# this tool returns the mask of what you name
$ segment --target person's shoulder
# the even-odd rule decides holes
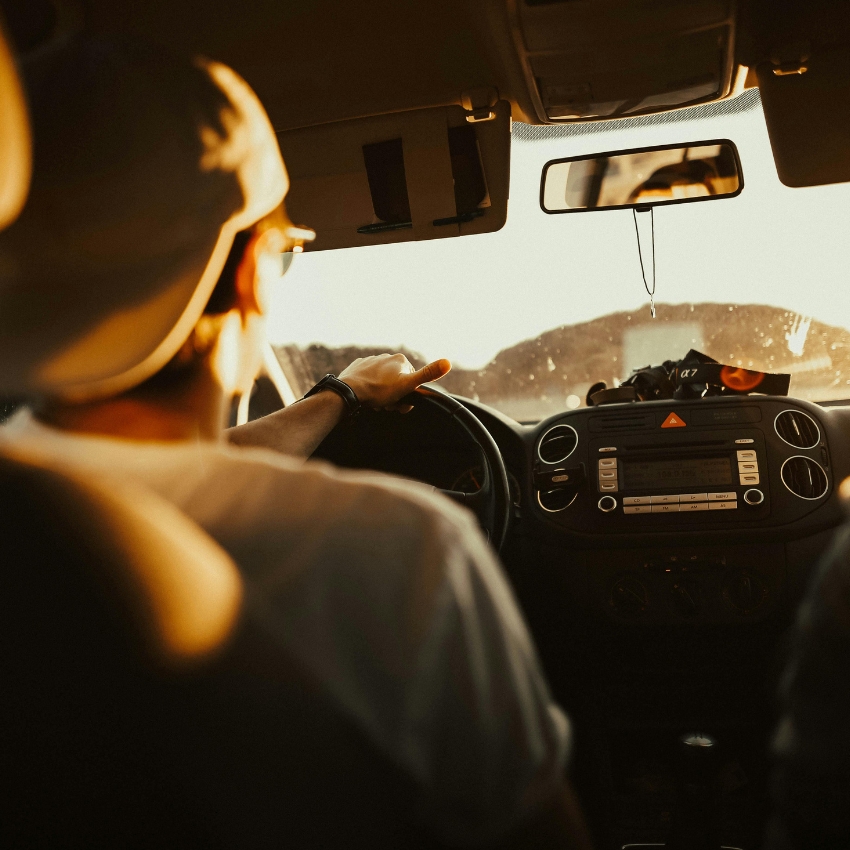
[[[445,540],[469,536],[477,527],[470,513],[442,495],[431,485],[374,471],[341,469],[321,460],[303,460],[264,449],[233,446],[228,444],[216,448],[214,462],[219,477],[235,486],[240,481],[249,483],[235,489],[250,492],[252,500],[264,500],[279,505],[290,521],[297,516],[312,517],[317,513],[325,516],[327,531],[331,526],[356,522],[359,528],[377,532],[381,527],[416,532],[415,536],[434,535]]]

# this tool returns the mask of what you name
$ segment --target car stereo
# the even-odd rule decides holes
[[[709,432],[691,431],[687,434],[660,434],[650,441],[646,436],[624,437],[615,442],[602,438],[592,439],[589,447],[593,472],[599,496],[597,506],[603,513],[621,513],[625,516],[652,514],[674,514],[746,510],[749,519],[767,512],[764,445],[760,431],[753,429],[719,432],[713,429]]]

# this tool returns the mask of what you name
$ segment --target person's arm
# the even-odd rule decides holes
[[[345,413],[345,404],[337,394],[331,391],[323,391],[267,416],[228,430],[226,434],[229,441],[238,445],[268,448],[297,457],[309,457],[322,441],[339,422]],[[422,384],[441,378],[452,368],[448,360],[442,359],[433,362],[416,371],[403,354],[383,354],[357,359],[338,376],[350,386],[364,406],[376,409],[387,409],[407,412],[411,407],[399,404],[399,400]]]

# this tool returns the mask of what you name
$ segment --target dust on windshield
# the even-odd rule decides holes
[[[584,404],[588,387],[601,380],[613,387],[637,368],[682,358],[691,347],[731,366],[791,374],[790,395],[813,401],[850,399],[850,288],[847,284],[846,230],[850,217],[850,183],[794,190],[779,183],[757,90],[752,89],[733,101],[645,119],[551,128],[513,123],[508,224],[498,233],[314,253],[301,257],[287,277],[268,324],[284,371],[298,396],[327,372],[340,372],[355,356],[402,349],[415,365],[446,356],[455,368],[441,383],[448,391],[483,402],[522,422],[534,421]],[[540,177],[546,162],[608,151],[687,143],[697,147],[700,140],[731,139],[739,151],[744,190],[735,198],[657,208],[638,239],[631,209],[548,216],[540,207]],[[654,279],[657,318],[652,320],[647,300]]]
[[[682,358],[692,347],[723,363],[761,371],[792,373],[790,395],[812,401],[850,397],[850,332],[772,305],[704,304],[657,304],[657,319],[650,318],[648,305],[631,312],[619,311],[585,322],[553,328],[536,337],[502,349],[486,367],[476,370],[456,368],[440,382],[447,391],[493,406],[518,421],[536,421],[563,410],[584,406],[588,387],[600,380],[614,387],[636,368]],[[336,348],[315,344],[303,348],[295,345],[276,346],[276,353],[296,393],[300,395],[327,372],[340,372],[353,358],[386,350],[379,347],[347,346]],[[416,352],[404,352],[417,367],[425,364],[424,358]]]

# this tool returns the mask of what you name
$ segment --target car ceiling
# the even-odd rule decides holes
[[[511,104],[511,118],[533,124],[566,123],[657,112],[733,96],[743,87],[742,66],[751,68],[750,86],[760,73],[767,119],[782,179],[796,186],[850,179],[850,90],[845,82],[850,55],[850,3],[827,0],[406,0],[299,0],[133,0],[0,0],[17,43],[38,44],[39,27],[48,32],[51,16],[67,29],[128,33],[158,42],[176,51],[204,54],[234,66],[257,91],[278,131],[427,108],[462,104],[465,93],[484,88]],[[793,160],[811,147],[820,152],[818,168]],[[791,78],[774,74],[809,62],[809,73]],[[686,92],[679,101],[670,91]]]
[[[531,123],[549,123],[553,111],[541,101],[602,98],[650,96],[682,79],[694,79],[707,70],[694,60],[696,45],[708,43],[721,88],[712,98],[729,95],[735,69],[731,46],[734,27],[730,0],[430,0],[426,2],[383,0],[355,4],[349,0],[179,0],[121,3],[110,0],[53,0],[63,17],[94,31],[132,32],[182,52],[203,53],[233,66],[246,78],[264,102],[276,128],[280,131],[353,118],[460,103],[464,92],[487,86],[512,103],[513,118]],[[38,17],[38,9],[49,0],[3,0],[9,17]],[[566,120],[587,118],[577,113]]]

